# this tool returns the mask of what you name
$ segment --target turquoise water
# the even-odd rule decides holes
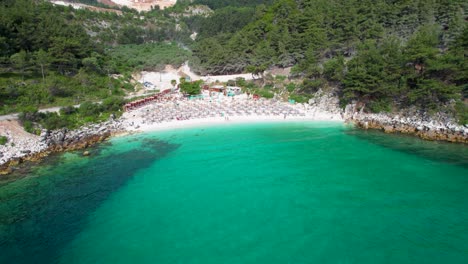
[[[415,138],[362,131],[337,123],[319,123],[315,122],[216,126],[158,132],[115,138],[109,143],[93,149],[91,158],[72,153],[53,158],[46,164],[15,180],[0,184],[0,263],[466,263],[468,257],[468,148],[464,145],[427,142]]]

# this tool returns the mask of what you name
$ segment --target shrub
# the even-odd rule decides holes
[[[134,86],[130,83],[124,83],[123,86],[124,89],[128,91],[134,91]]]
[[[196,81],[194,82],[185,82],[180,84],[181,91],[184,93],[191,95],[196,95],[200,94],[201,90],[200,84],[201,86],[201,81]]]
[[[309,79],[304,79],[303,83],[302,88],[305,91],[312,93],[316,92],[320,89],[319,88],[323,86],[323,84],[322,80],[318,79],[313,80]]]
[[[286,87],[289,93],[291,93],[296,89],[296,85],[293,83],[289,83]]]
[[[83,117],[92,116],[98,116],[101,111],[101,106],[97,104],[89,102],[85,102],[81,104],[78,111]]]
[[[247,85],[245,78],[239,77],[237,79],[236,77],[236,82],[237,86],[244,87]]]
[[[282,81],[286,80],[287,76],[281,75],[276,75],[275,78],[275,80]]]
[[[67,106],[60,109],[60,114],[63,115],[69,115],[73,114],[77,112],[77,108],[76,108],[73,106]]]
[[[268,90],[264,89],[260,89],[255,91],[255,94],[257,94],[262,97],[269,99],[273,98],[274,97],[274,93]]]
[[[458,121],[459,124],[462,125],[468,124],[468,107],[464,102],[460,101],[458,101],[455,106],[456,113],[456,117]]]
[[[73,128],[73,124],[69,123],[67,118],[59,116],[58,114],[54,112],[55,113],[49,113],[46,115],[41,123],[46,129],[52,130],[66,127],[70,128]]]
[[[120,97],[112,96],[114,97],[110,97],[104,100],[102,104],[103,108],[107,111],[119,111],[124,104],[125,102],[124,98]]]
[[[8,138],[5,136],[0,136],[0,145],[4,145],[8,142]]]
[[[298,103],[308,103],[308,102],[311,97],[310,95],[303,95],[295,94],[291,94],[289,97],[289,99],[293,100]]]
[[[380,98],[382,99],[371,100],[373,101],[368,102],[367,106],[369,110],[375,113],[384,112],[390,112],[391,110],[391,103],[389,99],[385,98]]]
[[[25,131],[29,133],[33,133],[34,131],[34,127],[32,122],[28,120],[24,121],[22,121],[22,124]]]

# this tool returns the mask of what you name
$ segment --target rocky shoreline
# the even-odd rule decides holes
[[[350,114],[346,114],[346,121],[353,123],[358,127],[362,129],[373,129],[382,131],[386,133],[398,133],[416,136],[425,140],[438,141],[443,141],[455,143],[461,143],[468,144],[468,127],[456,124],[451,118],[446,116],[442,113],[438,113],[432,116],[412,114],[371,114],[356,112]]]
[[[437,113],[430,115],[426,113],[420,113],[415,109],[406,109],[394,114],[387,114],[383,113],[375,114],[364,113],[356,104],[350,104],[346,106],[344,110],[339,107],[339,98],[331,93],[325,93],[320,90],[315,94],[314,98],[309,100],[309,107],[312,112],[326,113],[328,114],[341,115],[345,122],[354,124],[357,127],[363,129],[373,129],[382,131],[386,133],[398,133],[411,135],[419,137],[425,140],[438,141],[442,141],[468,144],[468,126],[457,125],[453,117],[442,113]]]
[[[403,111],[398,114],[373,114],[365,113],[354,105],[348,105],[344,110],[340,108],[338,98],[331,93],[326,93],[319,91],[308,103],[302,106],[306,117],[312,120],[343,120],[349,123],[353,123],[357,128],[381,130],[386,133],[397,133],[413,135],[426,140],[434,140],[468,144],[468,126],[457,125],[451,117],[440,113],[435,115],[419,114],[412,110]],[[127,133],[131,131],[138,131],[140,127],[145,125],[145,119],[138,118],[138,114],[147,115],[147,109],[130,112],[118,119],[114,119],[98,124],[91,124],[75,130],[62,129],[53,131],[43,130],[40,136],[36,136],[26,133],[17,123],[16,130],[9,131],[9,136],[13,142],[7,146],[0,146],[0,175],[9,174],[27,161],[38,161],[54,153],[84,149],[106,140],[114,135]],[[83,155],[88,155],[87,151],[83,151]],[[174,120],[173,122],[182,122]]]
[[[126,132],[125,128],[120,120],[111,120],[98,124],[94,124],[82,127],[76,130],[61,129],[53,131],[43,130],[37,141],[31,149],[27,149],[31,145],[15,145],[14,147],[10,147],[10,151],[1,155],[3,155],[0,161],[0,175],[4,175],[12,173],[15,169],[26,161],[37,162],[54,153],[84,149],[106,140],[114,135],[121,134]],[[82,154],[87,155],[86,151]]]

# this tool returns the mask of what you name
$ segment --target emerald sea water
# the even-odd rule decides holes
[[[468,147],[464,145],[422,141],[416,138],[358,130],[340,123],[314,122],[287,123],[233,124],[162,131],[115,138],[109,142],[92,149],[90,157],[82,157],[80,153],[69,153],[52,158],[46,163],[0,183],[0,263],[280,263],[468,263]]]

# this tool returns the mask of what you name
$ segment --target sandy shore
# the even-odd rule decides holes
[[[290,122],[308,122],[319,121],[340,122],[344,122],[344,120],[335,116],[328,116],[324,115],[322,116],[316,115],[318,116],[292,117],[287,118],[275,116],[233,116],[225,118],[223,117],[213,117],[184,120],[178,120],[154,124],[145,124],[141,123],[136,119],[129,119],[130,122],[134,122],[134,126],[129,126],[127,130],[134,132],[149,132],[165,130],[180,129],[198,127],[202,127],[222,125],[228,125],[252,123]]]
[[[169,94],[165,98],[134,110],[129,111],[123,114],[121,118],[124,127],[129,131],[152,131],[199,126],[216,125],[227,125],[239,123],[280,122],[323,121],[335,121],[344,122],[342,111],[330,104],[326,104],[329,108],[322,106],[312,106],[308,104],[292,104],[275,100],[268,100],[264,99],[256,100],[250,99],[246,97],[232,98],[224,96],[213,98],[207,98],[199,100],[188,100],[176,94]]]

